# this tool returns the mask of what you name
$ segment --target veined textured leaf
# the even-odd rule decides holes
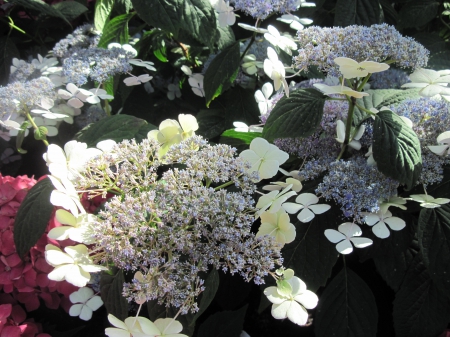
[[[14,241],[18,255],[22,258],[37,242],[44,233],[49,221],[54,208],[54,207],[50,202],[50,194],[55,189],[50,179],[46,178],[35,184],[30,190],[21,204],[16,216],[14,226]]]
[[[95,8],[94,23],[95,27],[99,32],[103,32],[104,27],[109,18],[110,15],[113,8],[114,2],[114,0],[97,0],[95,4]]]
[[[117,6],[117,8],[120,14],[124,14],[129,12],[133,7],[131,0],[116,0],[115,2],[115,6]]]
[[[339,216],[341,212],[337,207],[334,207],[323,214],[317,215],[310,223],[302,223],[298,222],[295,224],[296,230],[296,238],[293,242],[286,244],[282,250],[282,255],[284,259],[283,265],[287,268],[292,268],[297,276],[305,282],[309,290],[316,292],[320,287],[325,285],[338,258],[339,254],[334,245],[325,237],[324,232],[327,229],[333,229],[338,226]]]
[[[415,132],[404,123],[401,118],[391,111],[387,110],[383,110],[378,113],[374,123],[373,138],[373,155],[380,172],[406,185],[408,189],[411,189],[417,181],[422,168],[422,164],[420,143]]]
[[[58,17],[65,21],[70,27],[71,25],[67,18],[57,9],[45,3],[44,1],[40,0],[10,0],[11,3],[16,4],[28,9],[37,11],[38,12],[42,14],[47,15],[54,17]]]
[[[67,19],[67,20],[71,21],[88,11],[88,8],[80,3],[79,3],[75,1],[64,1],[66,2],[62,2],[52,5],[52,6],[61,12]]]
[[[367,285],[359,276],[349,269],[343,268],[325,289],[320,298],[318,306],[316,310],[316,316],[314,324],[315,328],[315,333],[317,337],[341,336],[364,337],[375,337],[377,330],[378,312],[374,297],[370,289]]]
[[[100,285],[101,297],[107,310],[108,314],[112,314],[120,320],[123,320],[128,317],[128,302],[122,294],[123,288],[123,284],[125,281],[123,271],[117,269],[113,275],[102,272],[100,280]]]
[[[419,243],[423,257],[423,261],[427,268],[435,284],[442,289],[450,299],[450,205],[446,204],[438,208],[431,209],[429,208],[423,208],[420,213],[419,220],[418,235]]]
[[[269,117],[265,125],[262,136],[270,142],[277,138],[286,138],[307,137],[315,132],[322,119],[323,113],[323,108],[326,100],[324,95],[317,90],[313,89],[299,89],[290,94],[290,98],[283,97],[275,106],[271,112]]]
[[[235,139],[239,142],[249,145],[253,139],[261,136],[261,132],[238,132],[233,129],[229,129],[222,133],[221,137],[232,138],[230,139]]]
[[[393,305],[393,312],[394,326],[396,333],[396,337],[429,337],[438,336],[446,327],[450,315],[448,298],[442,293],[438,289],[431,279],[427,270],[421,260],[421,255],[417,254],[412,263],[399,290],[396,295]]]
[[[134,12],[129,14],[124,14],[116,17],[106,23],[103,29],[103,32],[98,45],[101,48],[106,48],[109,43],[116,42],[122,44],[128,43],[129,36],[128,33],[128,21],[134,16]]]
[[[88,126],[80,131],[75,137],[78,141],[87,143],[88,147],[95,147],[98,142],[109,139],[119,142],[125,139],[132,139],[139,131],[141,127],[147,123],[146,121],[130,115],[115,115],[104,118],[95,123]]]
[[[219,36],[217,28],[215,13],[209,0],[132,0],[133,5],[138,14],[145,22],[151,26],[158,27],[165,31],[174,34],[177,38],[180,30],[187,32],[196,39],[212,49],[214,44]]]
[[[344,27],[355,24],[369,26],[373,24],[377,24],[382,22],[382,15],[381,6],[378,0],[337,0],[335,9],[335,13],[334,26],[340,26]]]
[[[233,31],[230,26],[225,26],[227,27],[218,27],[219,37],[216,43],[217,43],[217,47],[220,51],[227,47],[233,44],[236,40]]]
[[[431,0],[413,0],[403,5],[399,13],[399,19],[398,24],[400,28],[418,27],[426,24],[432,20],[437,16],[439,7],[439,2]]]
[[[240,51],[239,42],[235,42],[235,43],[226,48],[212,60],[205,74],[204,81],[204,86],[206,103],[207,107],[213,99],[220,95],[223,91],[228,89],[231,85],[239,68],[240,62]]]

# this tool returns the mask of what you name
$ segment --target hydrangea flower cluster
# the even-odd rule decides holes
[[[334,63],[334,59],[338,57],[345,57],[353,59],[358,62],[368,60],[378,62],[391,61],[399,67],[406,68],[406,67],[415,69],[426,65],[428,60],[429,51],[410,37],[404,37],[392,26],[385,24],[381,24],[368,27],[355,25],[344,27],[323,28],[314,26],[298,31],[299,56],[294,57],[294,64],[297,69],[308,69],[308,67],[314,65],[318,66],[320,70],[327,72],[329,76],[337,77],[341,76],[338,66]]]
[[[374,73],[371,77],[369,82],[371,89],[398,89],[404,84],[410,82],[410,78],[406,72],[400,69],[393,68],[389,68],[389,69],[383,72]]]
[[[300,5],[301,1],[297,0],[232,0],[231,2],[235,7],[236,10],[240,10],[253,17],[257,19],[265,19],[269,15],[273,13],[288,13],[297,10]]]
[[[85,49],[92,48],[97,46],[100,38],[100,35],[95,30],[93,24],[85,24],[73,30],[73,33],[68,35],[63,39],[56,43],[53,49],[53,55],[54,55],[60,58],[65,58],[70,57],[72,53],[77,51],[81,49]]]

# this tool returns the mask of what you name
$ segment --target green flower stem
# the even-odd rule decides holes
[[[244,51],[241,56],[240,61],[242,61],[248,51],[254,42],[256,37],[257,32],[253,32],[253,34],[250,41],[248,45]],[[259,28],[260,23],[259,19],[256,23],[256,28]]]
[[[35,123],[28,110],[27,108],[25,111],[25,114],[28,120],[31,124],[36,131],[39,128]],[[48,141],[46,139],[42,139],[43,143],[48,147],[49,145]]]
[[[377,114],[361,106],[356,103],[355,102],[355,106],[362,111],[363,111],[371,115],[372,116],[376,116]]]
[[[111,115],[111,109],[109,103],[107,99],[104,100],[105,106],[105,111],[108,117],[109,116]],[[106,92],[106,87],[104,83],[102,83],[102,90],[103,88]]]
[[[235,183],[233,181],[229,181],[229,182],[223,184],[213,189],[216,191],[229,186]]]
[[[349,142],[350,137],[351,125],[352,127],[354,109],[356,104],[356,99],[352,96],[349,100],[349,106],[347,119],[346,124],[345,136],[343,145],[341,151],[338,156],[336,160],[340,160],[346,149]]]
[[[364,86],[367,82],[369,79],[371,75],[370,72],[362,81],[359,86],[358,85],[357,91],[362,91],[362,90]]]

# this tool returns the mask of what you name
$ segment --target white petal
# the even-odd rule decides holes
[[[336,245],[336,250],[340,253],[346,255],[346,254],[350,254],[353,250],[353,248],[349,240],[346,239]]]
[[[304,223],[311,221],[315,216],[316,215],[307,208],[304,208],[297,216],[298,220]]]
[[[308,314],[305,308],[301,306],[301,305],[294,301],[291,301],[291,304],[287,311],[287,316],[289,320],[296,324],[301,325],[305,325],[307,322],[308,318]]]
[[[315,205],[311,205],[307,207],[316,214],[321,214],[327,211],[331,208],[331,206],[326,204],[319,204]]]
[[[295,296],[295,300],[299,302],[301,304],[307,309],[313,309],[317,306],[318,300],[318,296],[314,293],[311,291],[307,290],[300,294]]]
[[[91,319],[92,318],[93,310],[86,305],[85,304],[82,308],[81,312],[79,316],[79,318],[85,321],[87,321]]]
[[[299,211],[304,208],[303,206],[295,203],[291,203],[289,202],[287,203],[283,203],[283,205],[282,206],[285,211],[290,214],[294,214],[298,212]]]
[[[309,193],[303,193],[299,195],[298,195],[296,199],[295,200],[296,202],[305,206],[308,206],[312,204],[316,204],[319,200],[319,199],[315,194]]]
[[[360,237],[356,237],[358,238],[350,238],[350,240],[355,246],[355,247],[359,248],[363,248],[373,244],[373,242],[371,239]]]
[[[94,296],[86,302],[86,305],[94,311],[95,311],[103,305],[103,303],[102,299],[98,296]]]
[[[362,234],[362,231],[360,227],[353,223],[348,222],[341,224],[338,228],[339,231],[348,237],[359,236]]]
[[[404,227],[405,229],[406,224],[404,220],[397,217],[391,217],[383,220],[392,230],[398,231],[403,229]]]
[[[75,304],[70,307],[69,314],[71,316],[79,316],[84,305],[85,304],[78,303],[80,304]]]
[[[374,226],[372,228],[373,233],[378,237],[382,239],[386,238],[390,236],[390,232],[389,230],[383,221],[381,221]]]
[[[287,300],[278,293],[277,288],[278,287],[272,286],[267,288],[264,291],[264,293],[268,299],[268,300],[274,304],[280,304]]]
[[[287,312],[290,306],[290,302],[292,301],[286,300],[279,304],[273,304],[272,307],[271,312],[272,316],[276,319],[283,319],[287,318]]]
[[[333,243],[336,243],[346,239],[345,235],[333,229],[328,229],[324,231],[324,233],[328,240]]]

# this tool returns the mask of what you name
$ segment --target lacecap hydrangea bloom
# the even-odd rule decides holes
[[[273,13],[288,13],[292,11],[296,11],[299,7],[302,1],[300,0],[232,0],[231,2],[234,6],[236,10],[240,10],[253,17],[259,19],[265,19],[269,15]]]
[[[395,65],[401,68],[417,68],[427,66],[429,51],[412,38],[403,36],[392,26],[385,24],[379,24],[368,27],[356,25],[344,27],[323,28],[314,26],[298,31],[299,47],[299,55],[294,58],[294,64],[297,69],[306,69],[310,66],[315,65],[321,70],[328,73],[331,76],[339,77],[341,74],[334,59],[338,57],[345,57],[350,58],[358,62],[369,61],[381,62],[390,61]]]

